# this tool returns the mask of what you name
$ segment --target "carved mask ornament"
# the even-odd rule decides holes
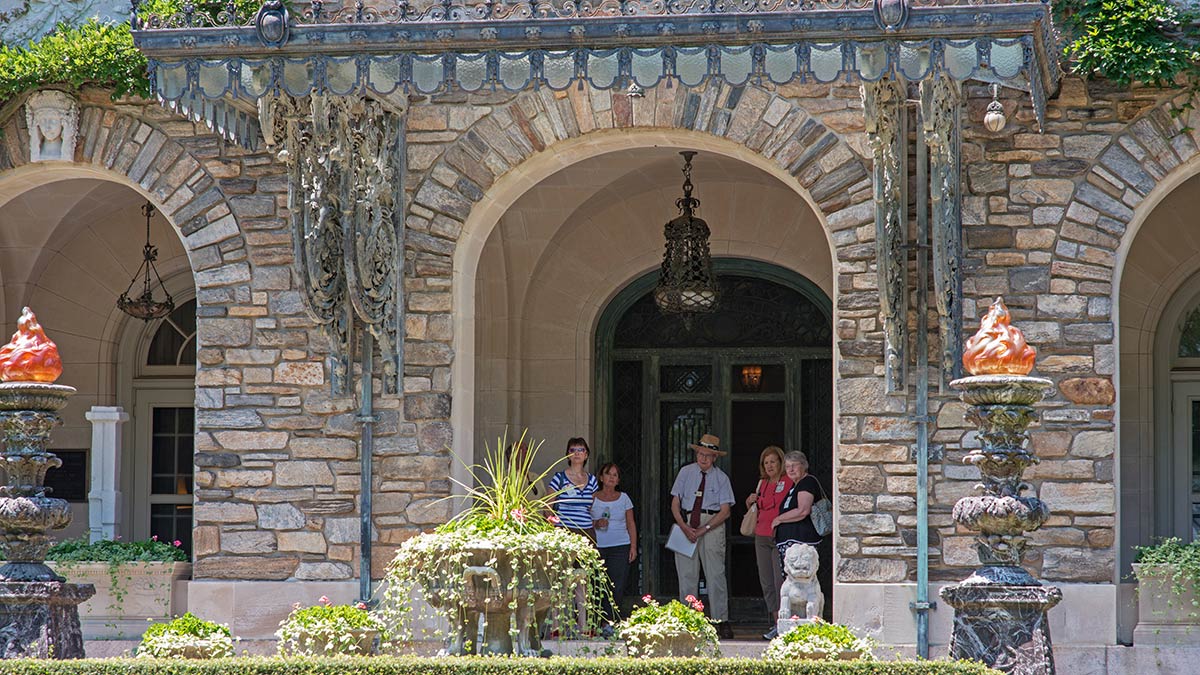
[[[47,90],[34,93],[26,102],[26,119],[29,136],[30,161],[73,161],[78,130],[79,112],[78,105],[74,98],[63,92],[55,90]]]

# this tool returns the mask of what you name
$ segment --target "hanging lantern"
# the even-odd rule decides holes
[[[685,195],[676,201],[680,215],[666,224],[664,231],[666,243],[659,281],[654,294],[655,304],[666,314],[683,314],[686,321],[691,315],[712,311],[717,304],[718,290],[710,256],[709,241],[710,231],[705,221],[694,214],[700,203],[692,194],[691,163],[696,151],[686,151],[679,153],[685,158],[683,191]]]
[[[148,321],[165,317],[175,308],[174,300],[166,290],[155,264],[158,253],[157,248],[150,243],[150,222],[155,210],[149,201],[140,209],[146,220],[146,241],[143,248],[143,262],[133,277],[126,291],[122,293],[118,299],[117,305],[120,310],[133,317]],[[151,272],[157,284],[163,291],[164,297],[163,301],[155,301],[152,292]],[[129,295],[140,276],[143,282],[143,291],[134,299]]]

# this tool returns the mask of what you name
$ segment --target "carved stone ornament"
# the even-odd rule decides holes
[[[309,315],[329,329],[334,356],[331,376],[334,392],[347,393],[357,324],[361,324],[377,340],[383,359],[384,391],[393,395],[401,391],[403,336],[403,191],[404,131],[403,112],[379,101],[365,98],[316,95],[297,97],[281,94],[260,99],[260,120],[265,139],[289,168],[289,207],[293,223],[296,270],[303,282]]]
[[[79,120],[79,108],[75,99],[67,93],[55,90],[44,90],[31,95],[25,105],[31,162],[50,161],[72,161],[74,156]]]
[[[61,22],[74,26],[81,24],[89,18],[94,17],[102,21],[119,22],[128,20],[129,2],[122,0],[0,0],[0,43],[12,46],[20,46],[49,33]]]
[[[904,389],[906,359],[905,354],[907,316],[906,285],[905,221],[907,202],[905,193],[906,179],[906,153],[904,141],[904,117],[905,87],[895,80],[885,78],[875,82],[864,82],[861,89],[866,129],[873,158],[878,283],[880,295],[880,308],[885,336],[886,389],[891,393]]]

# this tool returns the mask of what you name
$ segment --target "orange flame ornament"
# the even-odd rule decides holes
[[[25,306],[18,323],[18,329],[9,343],[0,349],[0,380],[7,382],[37,382],[52,383],[60,377],[64,369],[56,345],[47,336],[31,310]]]
[[[981,321],[979,331],[967,341],[963,355],[963,365],[971,375],[992,375],[996,374],[1027,375],[1032,371],[1036,357],[1036,350],[1027,343],[1021,330],[1010,325],[1012,319],[1001,297],[997,298]]]

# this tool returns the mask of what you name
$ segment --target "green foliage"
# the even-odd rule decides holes
[[[90,544],[86,538],[61,541],[52,546],[47,553],[47,560],[58,562],[103,562],[115,564],[133,562],[188,562],[187,553],[177,546],[157,540],[129,541],[102,540]]]
[[[143,0],[138,6],[138,16],[146,21],[156,17],[160,23],[175,25],[172,19],[183,12],[184,4],[183,0]],[[196,25],[215,24],[224,24],[229,5],[225,0],[193,0],[194,21]],[[246,24],[256,14],[261,5],[261,0],[234,0],[237,24]],[[291,1],[285,3],[289,10],[293,10]]]
[[[843,652],[859,652],[862,659],[873,660],[872,650],[875,645],[873,640],[866,638],[860,638],[847,626],[818,621],[799,624],[784,634],[773,639],[764,654],[764,658],[782,660],[801,658],[811,658],[815,655],[824,655],[825,659],[839,659]]]
[[[366,610],[366,606],[334,605],[323,595],[318,605],[307,607],[295,606],[292,612],[281,624],[277,633],[279,654],[284,655],[361,655],[370,651],[370,646],[364,643],[373,641],[374,637],[383,631],[383,624]]]
[[[976,664],[933,661],[877,662],[854,661],[848,662],[808,661],[778,662],[741,659],[654,659],[554,658],[550,659],[465,657],[452,659],[396,658],[376,657],[367,659],[286,659],[246,658],[206,661],[175,660],[167,661],[116,659],[67,661],[49,660],[4,661],[3,672],[13,675],[229,675],[391,675],[997,675],[998,671]]]
[[[1195,88],[1200,79],[1200,52],[1196,45],[1196,31],[1192,24],[1193,17],[1166,0],[1062,0],[1055,3],[1058,23],[1069,38],[1063,52],[1074,62],[1074,70],[1087,77],[1099,76],[1125,87],[1136,81],[1161,87],[1173,86],[1181,75]]]
[[[1135,562],[1141,567],[1134,569],[1140,583],[1144,582],[1152,588],[1161,584],[1167,594],[1167,605],[1173,608],[1188,610],[1193,618],[1200,616],[1200,599],[1188,593],[1200,587],[1200,540],[1187,543],[1178,538],[1168,538],[1155,545],[1134,547],[1137,553]],[[1144,590],[1139,586],[1138,593]]]
[[[134,45],[128,24],[113,25],[92,19],[77,27],[60,25],[51,33],[23,47],[0,47],[0,101],[6,101],[20,94],[47,84],[65,84],[76,88],[88,84],[112,88],[114,97],[136,95],[148,98],[150,94],[145,57]]]
[[[688,646],[697,656],[712,656],[719,655],[716,629],[703,613],[704,605],[692,595],[687,596],[688,605],[674,599],[660,606],[650,595],[643,597],[644,606],[635,609],[626,620],[618,625],[619,636],[623,639],[630,654],[636,656],[653,656],[668,653],[681,655],[678,650],[664,651],[664,646],[677,641],[679,637],[687,637]]]
[[[231,632],[227,626],[203,620],[188,612],[170,622],[153,624],[146,629],[137,651],[139,658],[227,658],[233,656],[233,645]]]

